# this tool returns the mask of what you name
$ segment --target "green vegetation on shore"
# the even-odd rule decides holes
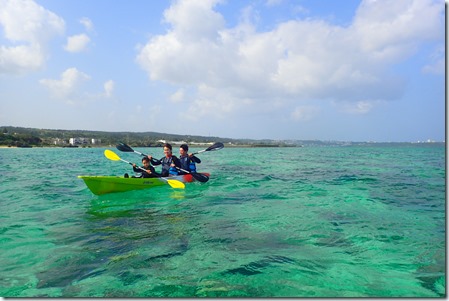
[[[219,141],[226,144],[227,147],[233,146],[248,147],[275,147],[298,146],[294,144],[270,140],[235,139],[210,136],[203,136],[181,135],[153,132],[111,132],[97,131],[75,130],[45,129],[29,128],[6,126],[0,126],[0,146],[19,147],[71,147],[70,138],[85,138],[87,142],[76,145],[82,147],[105,146],[114,145],[120,142],[124,142],[135,147],[159,147],[163,145],[162,140],[170,142],[184,141],[191,144],[204,145],[213,142]],[[91,143],[94,138],[95,144]]]

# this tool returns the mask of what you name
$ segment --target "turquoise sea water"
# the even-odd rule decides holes
[[[104,149],[64,149],[60,148],[0,149],[0,173],[2,179],[0,193],[0,296],[7,297],[442,297],[446,295],[445,226],[445,147],[441,144],[403,144],[336,147],[270,148],[228,148],[199,155],[203,162],[197,169],[212,173],[209,183],[189,183],[184,191],[172,189],[168,185],[147,190],[99,196],[93,195],[76,175],[120,175],[132,171],[128,164],[107,160],[103,155]],[[124,160],[140,162],[140,158],[132,153],[121,153],[112,147]],[[162,157],[162,149],[140,148],[141,152]]]

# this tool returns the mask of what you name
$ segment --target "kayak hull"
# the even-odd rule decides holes
[[[167,181],[163,179],[159,178],[127,178],[115,176],[78,176],[78,178],[82,179],[93,194],[97,195],[101,195],[110,193],[123,192],[135,190],[149,189],[150,188],[159,186],[168,185]],[[185,175],[178,176],[168,177],[164,179],[177,180],[185,183],[197,181],[189,174]],[[208,172],[203,174],[209,176]]]
[[[166,182],[158,178],[128,178],[113,176],[77,176],[84,181],[87,187],[96,195],[100,195],[110,193],[146,189],[159,186],[166,185]]]

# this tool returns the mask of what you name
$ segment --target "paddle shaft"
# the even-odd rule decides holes
[[[186,173],[190,173],[188,174],[192,173],[179,167],[174,166],[176,167],[175,168]]]
[[[135,150],[132,151],[142,156],[148,156],[144,154]]]
[[[120,151],[127,152],[133,152],[140,155],[146,157],[144,156],[148,157],[148,155],[147,155],[135,150],[128,145],[122,142],[116,146]],[[154,162],[160,163],[160,160],[152,158],[153,161],[154,159]]]

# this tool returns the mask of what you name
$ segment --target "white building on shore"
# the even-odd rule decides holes
[[[72,145],[78,145],[87,144],[89,143],[89,139],[87,138],[78,137],[74,138],[70,138],[69,140],[69,144]]]

